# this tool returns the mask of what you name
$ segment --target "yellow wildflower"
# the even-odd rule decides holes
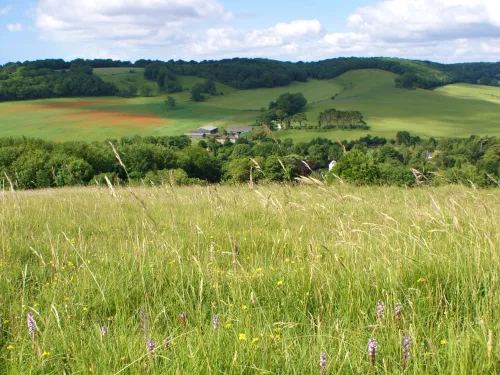
[[[5,320],[4,319],[2,323],[4,324],[2,325],[5,325],[9,323],[9,320],[6,319]]]
[[[242,308],[243,311],[247,310],[248,307],[245,305],[243,305]]]
[[[442,345],[446,345],[447,341],[444,339],[440,341],[441,346]]]
[[[279,280],[276,284],[279,286],[283,285],[283,280]]]
[[[418,279],[417,282],[418,283],[425,282],[426,280],[427,279],[422,277]]]
[[[258,337],[254,337],[251,342],[253,344],[259,341],[259,338]]]
[[[50,356],[50,351],[43,351],[42,357],[46,357]]]
[[[9,345],[8,347],[7,345],[7,350],[11,351],[12,349],[13,351],[14,347],[13,345]]]
[[[239,340],[242,341],[246,341],[247,339],[247,335],[244,333],[240,333],[239,336]]]

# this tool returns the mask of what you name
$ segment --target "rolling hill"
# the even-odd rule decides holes
[[[149,97],[125,98],[110,97],[86,99],[57,99],[0,103],[0,129],[3,136],[33,136],[49,139],[63,140],[74,139],[103,139],[134,135],[178,135],[198,126],[209,124],[219,126],[252,124],[261,107],[265,107],[283,92],[302,92],[309,102],[305,110],[309,123],[315,123],[319,112],[329,108],[361,111],[371,128],[368,132],[359,130],[322,132],[301,130],[280,131],[276,133],[277,137],[298,140],[308,140],[318,136],[328,138],[352,139],[368,134],[391,137],[399,130],[407,130],[418,135],[435,137],[481,135],[500,135],[500,88],[466,84],[452,84],[432,90],[417,89],[407,90],[396,88],[393,82],[397,75],[387,71],[371,69],[362,69],[347,72],[333,79],[323,80],[310,79],[306,82],[294,82],[287,86],[281,87],[240,90],[220,83],[216,83],[218,95],[200,103],[191,102],[189,89],[197,83],[204,82],[204,78],[180,75],[179,80],[183,88],[183,92],[172,94],[178,102],[177,109],[169,110],[164,103],[166,95]],[[130,82],[150,85],[156,90],[156,83],[144,80],[142,70],[136,68],[132,74],[129,68],[102,68],[95,71],[103,80],[124,86]]]

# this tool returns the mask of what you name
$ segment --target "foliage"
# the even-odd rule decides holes
[[[206,98],[203,94],[205,89],[203,84],[199,83],[198,82],[191,90],[191,100],[196,102],[200,102],[205,100]]]
[[[0,101],[21,100],[60,97],[89,96],[108,96],[113,95],[117,92],[117,88],[111,83],[106,83],[100,78],[92,74],[92,67],[78,62],[73,62],[68,70],[55,70],[48,68],[43,68],[35,69],[35,65],[25,64],[12,64],[0,71]]]
[[[171,183],[173,172],[176,184],[211,183],[225,182],[234,183],[249,181],[251,169],[253,181],[292,181],[295,177],[313,174],[326,174],[327,181],[336,182],[338,177],[347,182],[358,185],[395,185],[399,186],[436,185],[451,183],[472,183],[480,187],[496,186],[494,180],[500,181],[500,139],[493,137],[448,138],[439,140],[416,137],[405,131],[398,132],[396,139],[367,136],[351,141],[335,142],[322,138],[316,138],[308,142],[294,142],[290,139],[277,142],[266,133],[258,129],[246,137],[239,138],[235,144],[229,142],[219,143],[211,136],[198,145],[191,145],[191,140],[185,136],[175,137],[126,137],[113,141],[128,171],[128,176],[116,159],[108,142],[66,142],[58,143],[32,139],[0,138],[0,179],[5,187],[9,184],[4,174],[10,177],[16,189],[26,189],[102,183],[104,175],[113,176],[126,183],[145,180],[149,183]],[[337,162],[331,173],[326,170],[333,159]]]
[[[311,78],[330,79],[352,70],[365,69],[381,69],[401,75],[396,81],[397,85],[404,88],[431,88],[457,82],[499,86],[500,63],[476,63],[447,65],[423,61],[383,58],[340,58],[308,63],[294,63],[260,59],[244,59],[236,58],[218,61],[187,62],[182,60],[168,62],[145,60],[138,60],[133,64],[127,61],[118,61],[101,59],[91,60],[77,59],[69,62],[59,59],[53,59],[11,63],[0,66],[0,101],[75,96],[103,96],[115,94],[118,90],[112,83],[105,84],[102,80],[90,75],[93,68],[114,67],[143,68],[145,77],[156,82],[161,92],[173,93],[183,91],[178,79],[179,76],[195,76],[207,78],[208,82],[217,81],[238,89],[267,88],[285,86],[295,81],[304,82]],[[202,91],[215,95],[213,86]],[[120,89],[122,95],[127,91]]]
[[[167,100],[165,100],[165,104],[169,107],[167,108],[174,109],[176,106],[176,99],[172,96],[168,96]]]

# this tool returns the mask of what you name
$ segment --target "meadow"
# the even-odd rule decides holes
[[[5,374],[363,374],[500,374],[499,282],[500,218],[500,193],[496,190],[476,190],[461,186],[409,189],[383,187],[359,188],[344,186],[295,186],[287,185],[179,187],[167,185],[129,189],[98,187],[0,193],[0,373]],[[368,353],[368,341],[373,338],[378,346],[372,359]],[[403,353],[403,335],[411,341]],[[326,355],[321,372],[320,354]]]
[[[46,139],[61,140],[97,140],[137,135],[179,135],[204,125],[223,127],[234,125],[252,125],[260,109],[285,92],[303,92],[309,103],[305,110],[309,123],[316,124],[319,113],[332,107],[341,110],[358,110],[362,112],[371,130],[335,131],[324,132],[300,130],[281,131],[276,134],[280,139],[291,138],[297,141],[307,141],[319,136],[332,139],[356,139],[367,134],[392,138],[399,130],[407,130],[419,136],[445,137],[450,135],[467,138],[470,134],[500,136],[500,88],[465,84],[454,84],[431,90],[400,90],[394,84],[395,74],[379,70],[368,69],[351,71],[331,80],[310,80],[306,82],[295,82],[288,86],[269,89],[238,90],[217,82],[217,91],[220,95],[208,98],[205,102],[195,103],[190,100],[190,88],[204,79],[197,77],[179,77],[183,91],[172,95],[177,101],[177,108],[169,109],[165,104],[166,95],[148,97],[124,98],[61,99],[0,103],[0,129],[3,136],[34,136]],[[129,84],[150,86],[155,94],[158,90],[156,83],[144,80],[142,69],[136,67],[132,74],[129,68],[104,68],[95,70],[95,74],[123,89]]]

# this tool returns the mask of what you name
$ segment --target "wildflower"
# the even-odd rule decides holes
[[[320,354],[320,361],[321,375],[325,375],[326,374],[327,362],[326,363],[327,356],[325,352],[324,352]]]
[[[43,350],[42,357],[46,357],[50,356],[50,351],[44,351]]]
[[[9,322],[10,321],[6,319],[4,320],[3,320],[2,324],[5,325],[7,325]]]
[[[279,280],[279,281],[275,284],[279,286],[283,285],[283,280]]]
[[[165,338],[164,342],[164,346],[167,350],[170,347],[171,343],[171,337],[169,336]]]
[[[247,310],[248,307],[245,305],[243,305],[242,308],[243,311]]]
[[[407,363],[410,359],[410,352],[411,338],[405,334],[403,337],[403,368],[405,367]]]
[[[219,317],[216,315],[214,315],[212,319],[213,327],[214,330],[218,330],[219,326]]]
[[[384,311],[385,307],[383,302],[380,300],[379,299],[377,306],[377,313],[379,321],[381,322],[384,316]]]
[[[371,367],[374,367],[375,363],[377,347],[376,339],[372,338],[369,340],[368,348],[368,352],[369,354]]]
[[[151,338],[146,341],[146,343],[147,349],[149,353],[151,353],[155,351],[155,345],[154,341]]]
[[[401,303],[399,302],[398,301],[395,305],[395,307],[394,311],[396,320],[399,322],[401,318],[401,315],[403,307]]]
[[[441,345],[446,345],[447,341],[444,339],[443,338],[440,342]]]
[[[34,339],[35,341],[35,335],[37,328],[35,320],[34,322],[33,314],[32,312],[28,312],[27,317],[27,322],[29,333],[33,341]]]
[[[242,341],[246,341],[247,339],[247,335],[244,333],[240,333],[239,336],[239,340]]]
[[[7,350],[11,351],[15,348],[14,347],[13,345],[9,345],[8,347],[7,345]]]
[[[418,283],[425,282],[426,280],[427,279],[422,277],[418,279],[417,282]]]
[[[108,333],[108,330],[106,326],[105,325],[101,325],[101,335],[104,336]]]
[[[260,339],[257,337],[253,337],[251,342],[252,344],[257,343]]]
[[[186,322],[186,317],[185,313],[181,313],[179,316],[181,326],[184,328],[186,323],[185,320]]]

